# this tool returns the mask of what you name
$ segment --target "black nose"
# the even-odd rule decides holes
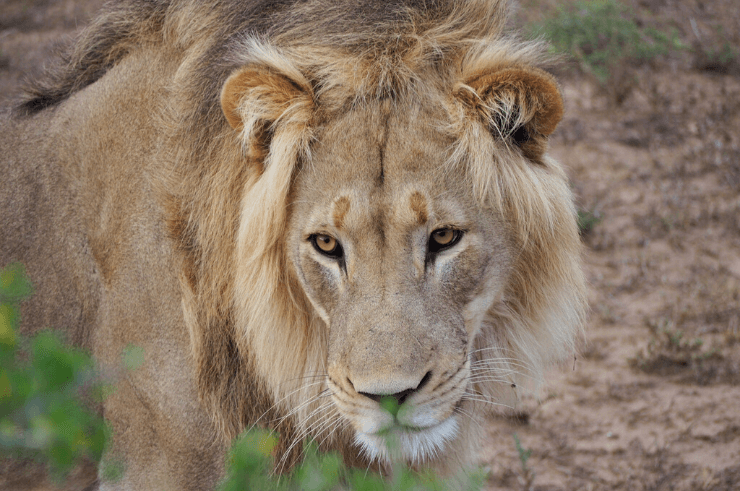
[[[403,404],[409,395],[413,394],[413,393],[422,389],[428,382],[431,377],[431,372],[427,372],[416,387],[403,390],[394,394],[379,394],[363,392],[358,392],[359,394],[379,403],[383,398],[390,397],[396,400],[396,401],[399,406]]]

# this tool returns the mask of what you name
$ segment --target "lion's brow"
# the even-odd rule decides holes
[[[418,224],[421,225],[427,222],[429,217],[427,201],[423,194],[418,191],[414,191],[410,197],[410,207],[415,215]]]
[[[349,197],[345,196],[341,196],[334,201],[333,206],[333,212],[332,214],[334,226],[338,229],[342,229],[344,222],[345,217],[349,210],[351,205],[351,201]]]

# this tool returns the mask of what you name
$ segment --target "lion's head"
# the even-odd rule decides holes
[[[571,193],[561,167],[546,155],[547,139],[563,116],[562,99],[553,77],[536,67],[533,47],[514,44],[486,33],[471,39],[441,40],[440,31],[416,32],[383,51],[358,50],[329,44],[318,47],[288,33],[271,42],[247,37],[236,51],[243,61],[222,85],[221,108],[255,173],[240,202],[233,295],[238,339],[284,411],[293,416],[298,435],[312,435],[323,441],[345,441],[359,448],[365,459],[386,461],[391,439],[402,457],[412,462],[450,461],[439,456],[452,445],[462,460],[473,437],[470,426],[488,404],[510,404],[518,389],[541,379],[545,365],[570,353],[582,315],[584,286],[579,263],[580,248]],[[394,399],[398,409],[384,408],[383,397]],[[447,58],[432,56],[434,50],[450,53]],[[451,13],[446,25],[454,26],[455,11]]]

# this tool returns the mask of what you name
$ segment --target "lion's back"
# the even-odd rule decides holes
[[[120,485],[143,490],[149,477],[171,489],[188,489],[184,482],[170,482],[167,470],[171,465],[193,469],[202,468],[192,486],[215,482],[221,471],[222,450],[218,447],[211,422],[198,403],[187,330],[184,326],[179,279],[179,264],[165,218],[165,204],[156,181],[164,172],[159,143],[162,137],[161,122],[153,117],[167,91],[165,87],[179,61],[176,50],[151,45],[126,56],[91,85],[37,112],[15,114],[0,121],[0,231],[0,266],[17,261],[25,264],[36,294],[22,305],[22,329],[29,332],[50,328],[66,333],[67,340],[90,350],[106,373],[113,373],[118,388],[105,402],[105,414],[116,435],[115,445],[129,456],[128,467],[146,466],[151,475],[131,471]],[[122,351],[131,344],[144,350],[145,364],[119,381]],[[154,434],[162,444],[161,448],[151,443]],[[135,426],[141,433],[128,431]]]
[[[13,262],[20,262],[24,264],[34,286],[35,296],[22,305],[23,329],[29,331],[52,327],[67,331],[71,340],[81,342],[80,333],[76,327],[84,323],[84,309],[80,300],[80,287],[90,291],[90,284],[95,282],[94,275],[86,274],[84,268],[90,271],[92,264],[68,245],[81,239],[81,231],[72,225],[76,220],[71,214],[68,204],[72,190],[67,179],[55,164],[56,158],[50,151],[45,136],[49,126],[47,118],[33,118],[16,122],[4,116],[0,124],[3,137],[0,141],[0,174],[3,178],[0,182],[0,228],[2,235],[0,242],[0,265],[4,266]]]
[[[104,75],[99,83],[74,94],[54,107],[32,114],[5,114],[0,121],[3,136],[0,140],[0,228],[4,237],[0,242],[0,265],[23,262],[35,289],[35,295],[22,306],[24,318],[22,328],[28,331],[50,328],[66,331],[69,341],[90,348],[92,332],[111,314],[100,311],[102,296],[117,281],[116,289],[134,290],[138,279],[130,272],[145,263],[150,271],[169,258],[160,205],[154,196],[152,178],[159,173],[155,142],[158,132],[152,130],[151,112],[162,92],[155,82],[160,75],[150,70],[152,59],[144,55],[129,57]],[[169,277],[155,276],[156,281],[175,283],[177,278],[172,272]]]

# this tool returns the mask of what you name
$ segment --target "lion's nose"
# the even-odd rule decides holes
[[[431,372],[429,370],[415,386],[391,394],[380,391],[367,392],[365,391],[358,391],[359,394],[368,398],[379,403],[384,398],[389,397],[394,398],[399,406],[404,403],[408,396],[422,389],[428,382],[431,377]]]

